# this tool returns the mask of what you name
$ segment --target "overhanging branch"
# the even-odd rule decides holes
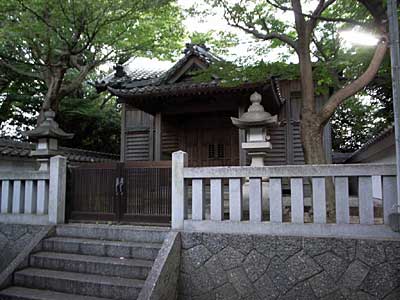
[[[26,70],[19,69],[19,68],[0,59],[0,65],[22,76],[40,80],[44,80],[43,79],[38,73],[34,73]]]
[[[371,60],[369,65],[365,72],[355,80],[349,84],[342,88],[336,92],[330,97],[325,105],[319,114],[319,117],[322,124],[326,124],[335,111],[338,106],[342,103],[348,98],[354,95],[360,91],[370,82],[371,82],[377,73],[384,58],[387,50],[388,40],[386,35],[377,46],[373,57]]]

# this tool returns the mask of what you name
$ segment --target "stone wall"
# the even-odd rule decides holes
[[[45,226],[26,225],[6,224],[0,224],[0,274],[22,250],[23,248],[27,246],[34,236],[40,232]]]
[[[283,237],[254,235],[236,235],[201,233],[182,233],[182,245],[179,287],[179,299],[203,300],[224,299],[264,299],[336,299],[400,299],[400,241],[386,241],[326,238]]]
[[[180,234],[177,232],[170,232],[167,236],[150,272],[138,297],[138,300],[175,300],[177,297],[177,286],[179,275],[181,244]]]

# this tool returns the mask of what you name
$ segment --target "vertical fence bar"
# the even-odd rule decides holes
[[[313,208],[314,223],[325,224],[326,222],[326,199],[325,182],[325,178],[323,177],[315,177],[317,178],[312,178]]]
[[[240,178],[233,178],[229,179],[229,216],[231,221],[241,221],[243,217],[243,213],[242,186],[242,179]]]
[[[1,200],[1,213],[9,213],[11,210],[12,193],[11,188],[11,182],[8,180],[4,180],[2,181]]]
[[[224,209],[223,188],[223,184],[221,179],[211,179],[210,182],[210,219],[213,220],[219,221],[223,220],[224,214]]]
[[[262,214],[263,210],[262,205],[262,182],[261,178],[250,178],[249,181],[249,213],[250,217],[249,218],[251,222],[261,222],[262,220]]]
[[[193,179],[192,182],[192,219],[195,220],[204,220],[205,218],[205,186],[203,183],[203,179]]]
[[[291,186],[291,215],[292,223],[300,223],[300,224],[304,223],[304,206],[303,185],[303,178],[291,178],[290,182]]]
[[[372,195],[372,180],[370,176],[360,176],[359,179],[359,208],[360,224],[374,224],[374,207]]]
[[[25,185],[25,189],[24,198],[25,196],[24,203],[24,213],[27,214],[32,214],[36,212],[36,185],[34,185],[34,181],[32,180],[26,180]]]
[[[273,223],[282,223],[283,221],[282,204],[282,190],[281,181],[283,181],[279,178],[270,178],[269,181],[269,195],[270,201],[269,206],[270,204],[270,221]]]
[[[44,215],[42,214],[47,214],[48,210],[48,193],[47,188],[48,184],[47,184],[46,180],[38,180],[37,187],[37,214]]]
[[[184,220],[187,214],[187,202],[185,185],[184,174],[184,169],[187,165],[187,153],[181,151],[177,151],[172,154],[172,189],[171,187],[172,195],[172,208],[171,216],[172,214],[171,223],[172,229],[184,229]]]
[[[389,224],[389,214],[391,213],[395,213],[396,211],[397,199],[396,176],[383,176],[383,212],[384,222],[385,224]]]
[[[346,224],[350,223],[349,200],[349,192],[348,177],[336,177],[335,180],[335,189],[336,211],[336,223],[341,224]]]
[[[12,208],[12,213],[17,214],[22,213],[24,205],[23,204],[23,193],[21,180],[15,180],[13,186]]]

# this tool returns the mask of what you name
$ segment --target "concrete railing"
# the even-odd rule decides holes
[[[65,213],[66,172],[66,158],[60,156],[56,156],[50,159],[50,166],[49,171],[35,171],[29,170],[25,171],[5,172],[0,172],[0,223],[46,224],[55,224],[64,223]]]
[[[388,224],[388,216],[397,204],[396,179],[396,169],[394,165],[306,165],[255,167],[211,167],[191,168],[187,167],[187,154],[181,151],[173,153],[172,172],[172,229],[181,230],[260,233],[285,234],[346,235],[382,235],[383,231],[389,235],[393,235],[384,224]],[[336,214],[335,221],[327,220],[326,178],[334,183]],[[373,195],[373,177],[375,187],[377,178],[381,178],[383,194],[380,216],[383,220],[382,225],[377,225],[375,211]],[[357,203],[358,215],[356,219],[351,218],[350,210],[349,177],[358,179]],[[308,197],[309,204],[312,208],[309,219],[305,220],[305,200],[304,185],[309,182],[312,191]],[[248,196],[248,219],[244,220],[243,186],[245,182]],[[206,184],[209,185],[209,198],[207,203],[209,216],[206,220]],[[290,195],[283,195],[283,181],[288,182]],[[189,208],[189,199],[191,199],[191,214],[188,214]],[[224,191],[224,182],[228,190],[228,197]],[[188,194],[188,186],[191,186],[191,198]],[[263,189],[267,189],[268,193],[263,193]]]

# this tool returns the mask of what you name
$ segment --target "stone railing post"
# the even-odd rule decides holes
[[[172,154],[172,218],[172,229],[179,230],[184,229],[184,220],[187,216],[187,202],[185,185],[184,178],[184,169],[187,165],[188,160],[187,157],[187,153],[182,151],[177,151]]]
[[[49,194],[49,207],[48,209],[49,223],[54,224],[60,224],[64,223],[65,219],[65,209],[66,187],[66,158],[62,156],[55,156],[50,159]]]

